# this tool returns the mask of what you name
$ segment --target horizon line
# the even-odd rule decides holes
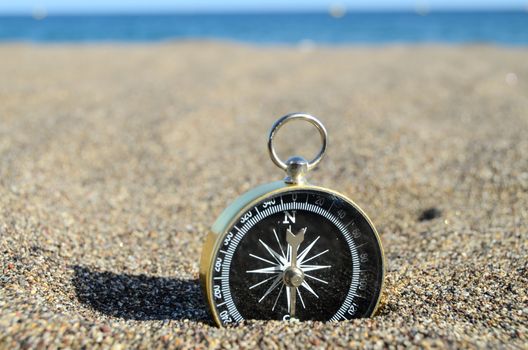
[[[186,10],[164,9],[142,10],[116,10],[71,10],[49,11],[44,8],[38,8],[32,11],[10,11],[4,12],[0,11],[0,17],[33,17],[36,13],[40,13],[44,12],[46,17],[61,16],[105,16],[164,15],[256,15],[260,14],[264,15],[273,14],[328,14],[332,11],[328,9],[266,9],[260,10],[256,9],[224,10],[219,9],[207,10]],[[420,8],[403,8],[399,7],[391,8],[345,8],[345,15],[352,14],[385,13],[401,13],[423,15],[428,15],[434,13],[466,13],[470,12],[477,13],[502,12],[524,12],[528,14],[528,8],[518,7],[498,7],[464,7]]]

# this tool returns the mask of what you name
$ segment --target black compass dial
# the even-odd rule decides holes
[[[370,316],[376,307],[381,291],[383,275],[383,257],[377,235],[367,219],[350,203],[337,195],[320,190],[310,189],[283,192],[265,199],[241,215],[225,236],[216,253],[213,270],[213,299],[220,321],[225,325],[239,322],[245,319],[286,320],[293,317],[302,320],[336,321]]]

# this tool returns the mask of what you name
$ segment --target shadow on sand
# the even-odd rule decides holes
[[[200,288],[198,280],[158,277],[151,277],[143,275],[118,274],[110,272],[95,271],[83,266],[74,266],[74,276],[72,281],[79,301],[83,304],[92,308],[106,315],[131,320],[181,320],[186,319],[210,323],[203,297]]]

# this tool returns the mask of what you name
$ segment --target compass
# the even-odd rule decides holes
[[[313,116],[297,113],[282,117],[272,127],[269,139],[269,152],[274,163],[287,172],[285,180],[259,186],[241,196],[223,212],[214,224],[205,242],[201,260],[200,277],[212,316],[218,325],[224,326],[236,324],[244,320],[298,320],[339,321],[371,316],[375,313],[381,296],[384,274],[384,256],[379,237],[371,221],[355,203],[340,193],[321,187],[308,184],[304,175],[319,163],[326,149],[327,132],[320,121]],[[323,146],[315,159],[309,162],[300,157],[293,157],[282,163],[276,154],[273,145],[274,137],[279,128],[287,122],[295,119],[307,121],[316,126],[320,133]]]

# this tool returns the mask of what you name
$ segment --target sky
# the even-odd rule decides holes
[[[425,7],[429,10],[448,9],[528,9],[528,0],[388,0],[358,0],[350,1],[306,0],[192,0],[188,1],[176,0],[47,0],[0,0],[0,14],[30,14],[36,11],[44,11],[49,14],[58,13],[107,13],[134,12],[138,13],[147,12],[222,12],[245,11],[298,11],[325,10],[334,5],[342,6],[350,10],[412,10]]]

